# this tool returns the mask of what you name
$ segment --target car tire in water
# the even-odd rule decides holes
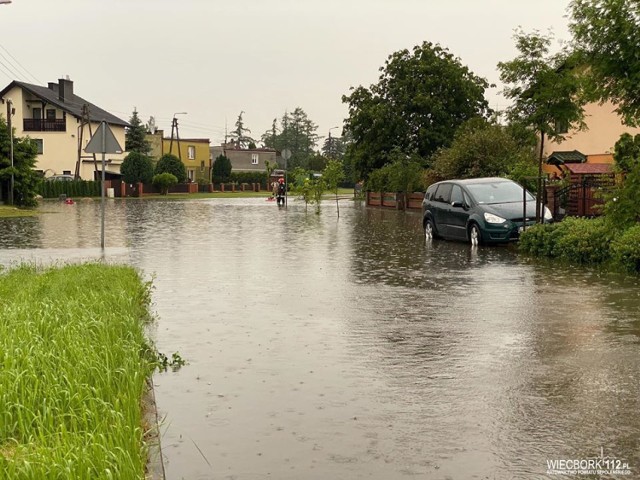
[[[476,223],[472,223],[470,227],[469,228],[469,241],[472,247],[473,246],[477,246],[481,244],[482,242],[482,237],[481,232],[478,225]]]
[[[435,228],[433,223],[431,219],[426,219],[424,222],[424,228],[425,238],[429,240],[436,238]]]

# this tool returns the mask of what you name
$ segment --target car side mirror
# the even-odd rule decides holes
[[[452,207],[456,207],[461,208],[459,207],[464,207],[464,203],[459,201],[455,201],[451,203]]]

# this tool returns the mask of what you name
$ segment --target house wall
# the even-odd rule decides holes
[[[42,140],[43,147],[42,154],[38,154],[35,168],[44,172],[46,176],[68,172],[74,175],[75,171],[78,153],[78,140],[80,119],[66,112],[66,132],[56,132],[24,131],[23,120],[33,118],[32,107],[42,108],[41,104],[37,105],[26,101],[36,98],[16,86],[7,93],[4,98],[12,100],[15,109],[15,113],[12,118],[12,125],[15,129],[16,136]],[[122,160],[126,154],[107,154],[106,158],[108,161],[107,170],[112,172],[119,173]],[[90,180],[94,179],[94,167],[92,159],[90,164],[83,162],[80,169],[81,179]],[[123,149],[125,144],[125,130],[123,126],[110,125],[111,129]],[[46,103],[44,109],[56,109],[56,119],[62,119],[65,115],[62,110]],[[83,138],[83,149],[90,138],[88,125],[86,125]],[[94,134],[99,126],[99,122],[92,122],[91,127]],[[101,161],[101,155],[97,155],[98,160]],[[89,155],[83,152],[82,155]],[[6,115],[6,105],[4,111]]]
[[[584,120],[588,128],[582,131],[573,131],[566,135],[564,141],[556,142],[545,140],[544,156],[548,157],[555,151],[568,151],[577,150],[586,155],[592,155],[612,153],[615,145],[621,135],[626,132],[635,135],[640,133],[640,128],[633,128],[623,125],[621,117],[615,112],[615,106],[609,101],[602,104],[594,103],[585,105],[585,116]]]
[[[225,155],[230,159],[232,167],[232,172],[266,172],[266,161],[269,161],[270,164],[276,166],[276,151],[268,149],[244,149],[240,150],[230,149],[225,149]],[[257,164],[252,163],[252,159],[254,155],[257,155]]]
[[[178,144],[175,138],[173,144],[172,154],[181,158],[187,170],[188,178],[195,182],[199,180],[206,180],[211,178],[210,148],[209,139],[190,139],[180,139],[179,152],[178,149]],[[163,138],[163,145],[162,149],[164,153],[169,153],[171,139]],[[189,147],[193,147],[194,151],[194,158],[189,159]]]

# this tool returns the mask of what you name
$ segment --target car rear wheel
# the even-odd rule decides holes
[[[469,240],[471,245],[473,246],[477,246],[481,244],[482,242],[482,238],[480,230],[477,224],[474,223],[470,226],[469,231]]]
[[[424,230],[426,239],[432,239],[436,237],[434,226],[432,220],[428,219],[426,219],[424,223]]]

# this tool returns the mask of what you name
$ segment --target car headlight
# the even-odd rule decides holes
[[[484,213],[484,218],[486,222],[494,224],[497,224],[506,222],[506,219],[490,213]]]
[[[545,206],[544,209],[544,218],[546,221],[550,221],[553,220],[553,216],[552,213],[549,208]]]

